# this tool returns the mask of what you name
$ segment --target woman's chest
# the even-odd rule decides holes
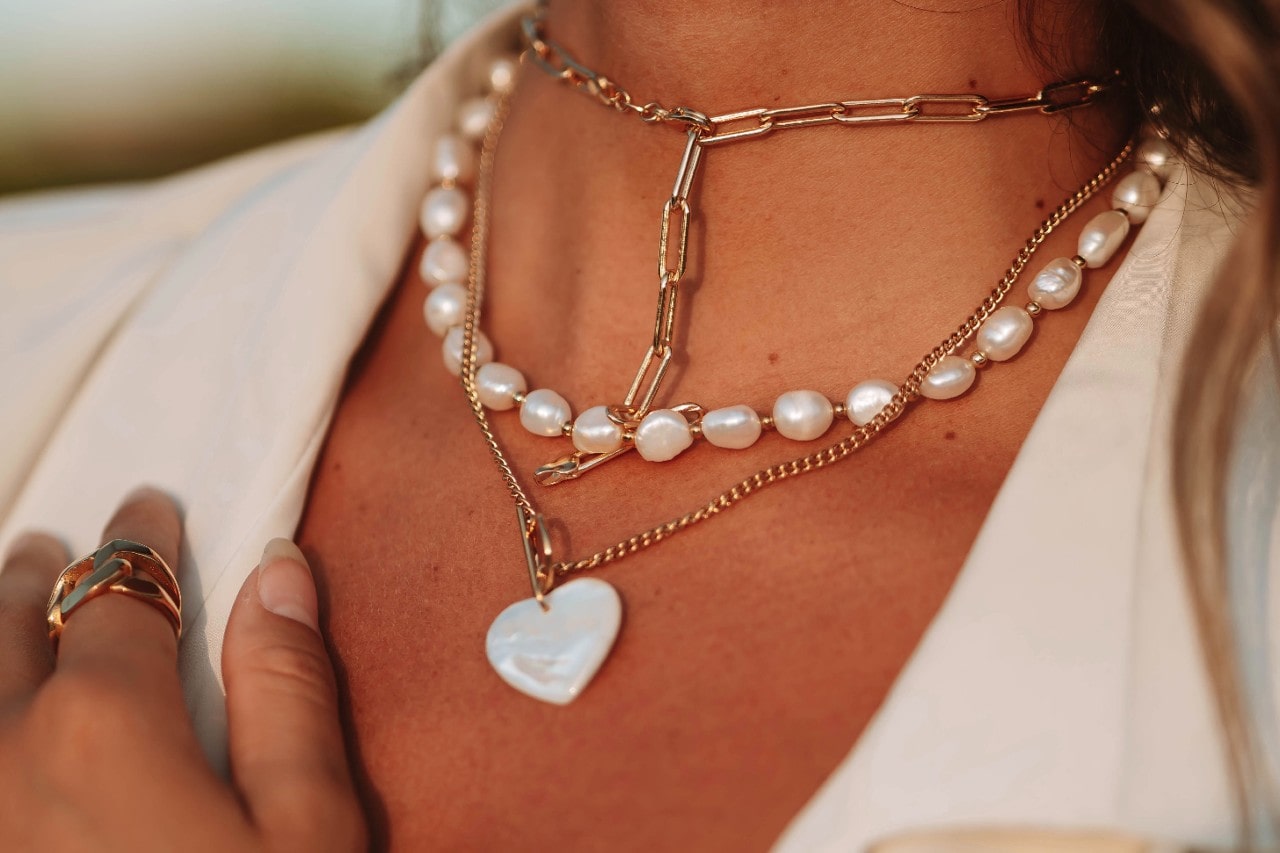
[[[775,838],[856,742],[943,601],[1051,382],[1013,384],[955,405],[922,405],[872,445],[836,467],[776,484],[641,553],[592,572],[620,590],[624,623],[612,653],[582,697],[566,707],[541,704],[505,686],[487,662],[484,636],[495,615],[530,592],[514,506],[455,381],[440,368],[409,291],[398,296],[355,369],[315,474],[299,538],[315,561],[346,695],[352,747],[387,837],[398,847],[542,847],[557,841],[579,847],[599,840],[618,848],[759,846]],[[494,416],[496,432],[520,478],[550,521],[558,558],[586,556],[697,507],[764,465],[822,447],[778,442],[741,455],[702,446],[663,468],[626,457],[577,482],[549,489],[533,484],[529,471],[560,454],[561,444],[524,434],[509,413]]]

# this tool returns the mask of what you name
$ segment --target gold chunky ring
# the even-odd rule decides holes
[[[177,638],[181,637],[181,592],[174,574],[157,552],[145,545],[130,540],[116,539],[101,546],[97,551],[74,562],[65,568],[58,577],[47,607],[47,621],[50,639],[56,648],[62,630],[72,613],[86,602],[106,593],[120,593],[145,602],[158,609],[167,617]]]

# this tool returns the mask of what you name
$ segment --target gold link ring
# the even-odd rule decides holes
[[[48,602],[46,618],[50,639],[56,649],[62,631],[71,615],[87,602],[107,593],[118,593],[144,602],[158,609],[169,621],[177,639],[181,637],[181,592],[175,575],[158,553],[144,544],[117,538],[106,543],[93,553],[74,561],[60,573]]]

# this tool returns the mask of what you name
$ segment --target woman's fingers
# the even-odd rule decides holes
[[[258,827],[275,846],[287,849],[363,849],[368,846],[362,817],[352,783],[340,723],[333,669],[318,628],[315,586],[304,557],[293,543],[278,538],[268,544],[258,569],[247,579],[231,615],[223,648],[223,672],[227,695],[230,755],[233,774]]]
[[[85,602],[66,618],[59,643],[59,671],[73,672],[83,668],[98,673],[116,673],[150,689],[159,689],[172,698],[181,699],[176,668],[177,637],[170,622],[159,608],[121,593],[109,592]],[[133,492],[121,505],[104,530],[103,541],[131,540],[153,548],[171,568],[176,567],[181,539],[181,521],[175,506],[165,493],[146,487]]]
[[[45,616],[47,604],[57,576],[68,560],[66,551],[56,539],[42,534],[26,534],[14,542],[0,572],[0,704],[32,694],[53,671],[55,659],[49,638]]]
[[[0,700],[30,698],[30,704],[9,732],[20,764],[49,761],[41,794],[71,802],[89,778],[111,779],[110,784],[188,792],[191,796],[166,808],[175,825],[195,825],[216,811],[220,828],[240,840],[225,849],[253,847],[245,833],[254,832],[267,850],[362,850],[368,847],[364,821],[349,770],[339,718],[334,673],[318,629],[316,591],[305,560],[295,546],[284,540],[273,540],[240,596],[228,627],[223,654],[232,765],[241,796],[239,802],[215,780],[202,759],[185,716],[177,674],[175,635],[164,611],[129,594],[104,588],[113,578],[141,580],[148,557],[128,554],[138,546],[115,542],[71,593],[92,588],[104,590],[94,597],[67,600],[56,661],[48,639],[44,608],[66,557],[54,540],[32,536],[19,540],[0,575]],[[182,524],[174,505],[161,493],[147,489],[129,496],[106,527],[103,541],[128,540],[148,546],[172,566],[177,564]],[[92,783],[75,809],[95,831],[106,828],[126,839],[137,829],[136,816],[110,800],[100,800]],[[133,569],[106,558],[121,550]],[[250,821],[244,821],[241,803],[248,807]],[[155,592],[142,582],[132,589]]]

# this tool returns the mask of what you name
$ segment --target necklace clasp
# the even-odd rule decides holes
[[[535,478],[540,485],[551,486],[577,478],[596,467],[632,449],[634,445],[627,442],[616,450],[605,453],[588,453],[577,451],[570,455],[562,457],[537,468],[534,473]]]

